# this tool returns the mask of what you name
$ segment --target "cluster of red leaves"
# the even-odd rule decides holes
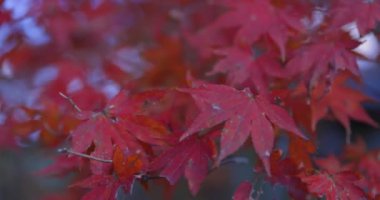
[[[81,199],[117,199],[121,187],[125,193],[131,192],[136,180],[147,188],[150,181],[156,179],[167,180],[167,185],[175,185],[183,175],[186,179],[192,194],[196,196],[207,175],[244,146],[248,138],[259,161],[254,168],[266,175],[270,183],[283,185],[294,199],[306,199],[311,195],[324,196],[328,199],[355,199],[378,198],[380,194],[379,153],[365,151],[365,146],[353,148],[341,158],[313,159],[312,155],[316,150],[315,130],[317,122],[326,117],[336,118],[346,129],[348,143],[351,139],[350,119],[377,126],[360,105],[369,98],[346,85],[346,81],[360,78],[356,60],[359,56],[351,50],[361,44],[341,27],[355,22],[361,36],[373,30],[380,19],[380,1],[335,0],[331,1],[275,0],[229,0],[207,1],[170,0],[165,2],[151,1],[72,1],[48,0],[28,5],[28,11],[19,17],[8,1],[0,1],[0,26],[9,31],[0,42],[4,47],[0,50],[1,71],[0,102],[0,143],[3,147],[38,144],[45,148],[60,149],[65,154],[56,158],[54,163],[41,172],[63,174],[81,169],[82,179],[71,186],[90,189]],[[237,189],[232,199],[251,199],[255,191],[251,182],[245,180]],[[288,153],[284,156],[280,150],[273,150],[276,139],[281,132],[288,132]],[[37,44],[32,41],[29,30],[21,28],[26,23],[32,23],[29,28],[46,38]]]

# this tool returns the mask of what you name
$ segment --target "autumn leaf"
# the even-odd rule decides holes
[[[311,90],[318,85],[319,81],[330,83],[334,79],[338,72],[346,70],[357,76],[359,75],[359,70],[356,61],[356,55],[351,50],[357,47],[360,43],[354,40],[345,32],[338,30],[319,34],[318,36],[312,37],[311,41],[306,45],[304,45],[296,50],[286,64],[286,68],[290,74],[300,76],[301,80],[306,83],[308,90]]]
[[[169,132],[161,123],[154,119],[143,115],[139,115],[139,113],[143,114],[144,100],[147,101],[151,99],[147,93],[128,98],[122,90],[120,94],[111,99],[105,109],[101,112],[89,113],[87,117],[89,119],[85,121],[72,132],[72,148],[75,152],[86,153],[93,144],[94,147],[91,155],[97,158],[108,160],[112,159],[115,145],[124,150],[129,154],[141,153],[145,152],[140,142],[157,145],[163,145],[165,138]],[[92,159],[92,169],[94,174],[101,174],[110,169],[111,165],[106,163],[102,163]],[[143,162],[147,162],[146,157]],[[137,99],[140,103],[136,103]]]
[[[123,191],[129,192],[132,186],[134,179],[132,178],[122,180],[116,179],[111,175],[93,175],[83,180],[72,185],[71,187],[78,187],[90,189],[90,191],[80,198],[83,200],[116,200],[117,198],[117,190],[121,187],[125,190]]]
[[[343,126],[346,130],[347,136],[347,142],[349,142],[351,132],[350,123],[350,119],[353,119],[362,122],[366,123],[375,127],[378,127],[378,125],[366,112],[362,106],[361,103],[372,100],[370,98],[358,91],[346,85],[347,80],[351,77],[343,74],[336,79],[331,87],[330,91],[326,95],[325,90],[323,85],[318,86],[312,93],[311,113],[312,121],[312,129],[315,130],[318,121],[325,117],[329,114],[332,114]]]
[[[189,188],[192,194],[195,196],[199,190],[201,184],[205,178],[208,172],[208,168],[209,162],[213,157],[214,149],[216,147],[213,141],[206,137],[200,139],[196,137],[189,137],[184,140],[171,148],[170,148],[162,153],[151,162],[150,166],[150,170],[155,171],[161,169],[160,176],[164,177],[173,185],[178,181],[183,173],[188,181]]]
[[[221,73],[225,73],[227,76],[227,80],[229,85],[240,85],[247,81],[252,82],[257,90],[261,93],[268,92],[269,84],[271,78],[282,78],[287,77],[288,74],[285,69],[281,65],[280,61],[275,57],[277,57],[276,53],[271,50],[263,50],[261,51],[269,51],[267,52],[260,53],[264,55],[252,55],[252,49],[248,48],[238,47],[234,46],[234,47],[215,50],[215,54],[225,56],[217,62],[213,67],[213,70],[209,74]]]
[[[142,170],[144,164],[141,159],[141,155],[137,153],[126,156],[122,150],[117,146],[114,151],[113,156],[112,162],[113,164],[113,168],[117,176],[122,179],[125,178],[129,178],[136,174]]]
[[[311,176],[303,177],[302,180],[304,182],[308,185],[308,190],[313,193],[319,196],[325,196],[327,200],[345,199],[349,200],[354,199],[367,199],[364,192],[354,183],[360,179],[355,173],[351,172],[342,172],[335,174],[330,174],[326,172],[319,172]]]
[[[52,155],[51,164],[37,174],[44,175],[70,176],[61,181],[79,181],[72,186],[86,188],[87,192],[62,186],[62,191],[41,188],[39,199],[54,200],[61,199],[116,200],[128,198],[135,180],[140,181],[147,191],[152,184],[164,185],[162,192],[165,200],[175,193],[181,178],[187,181],[190,193],[194,196],[200,191],[202,185],[221,180],[210,177],[211,182],[204,183],[208,175],[226,164],[234,168],[236,164],[245,164],[254,171],[246,176],[259,175],[259,181],[242,181],[236,189],[232,199],[239,200],[257,199],[266,189],[266,185],[280,186],[280,194],[295,199],[380,199],[380,155],[378,150],[366,146],[364,142],[349,147],[343,156],[314,159],[325,144],[318,142],[316,127],[321,120],[334,118],[344,126],[349,143],[351,134],[350,119],[377,127],[378,123],[370,117],[361,104],[372,100],[345,82],[360,80],[361,56],[356,50],[368,34],[379,38],[380,0],[168,0],[164,1],[142,0],[126,1],[118,0],[64,1],[60,0],[38,1],[22,1],[0,0],[0,155],[16,148],[17,156],[34,154],[25,161],[38,161],[47,155]],[[19,195],[29,197],[15,177],[16,184],[6,180],[7,187],[15,187],[14,200]],[[250,148],[248,160],[232,157],[242,146]],[[11,170],[23,175],[20,170],[30,168],[28,162],[21,162]],[[7,157],[0,156],[0,164],[13,164]],[[311,136],[307,141],[302,133]],[[7,179],[1,176],[0,185]]]
[[[311,156],[312,154],[316,152],[316,147],[314,143],[310,140],[303,140],[298,137],[291,135],[289,137],[288,154],[294,163],[295,162],[298,168],[312,169],[313,167]],[[301,152],[300,148],[301,149],[303,150]]]
[[[374,198],[378,198],[380,195],[380,172],[379,174],[380,161],[379,156],[380,158],[380,153],[375,151],[376,152],[371,152],[363,157],[359,162],[358,169],[363,175],[366,179],[365,181],[366,183],[369,195]]]
[[[375,28],[378,21],[380,21],[380,1],[366,1],[344,0],[339,0],[333,4],[331,11],[334,14],[332,24],[337,27],[340,27],[349,23],[354,22],[357,26],[358,29],[361,36],[365,35],[369,31]],[[355,6],[355,9],[352,9],[352,6]]]
[[[43,106],[43,109],[37,109],[25,107],[21,107],[13,112],[19,112],[24,113],[26,119],[21,120],[15,119],[10,118],[8,123],[11,127],[12,133],[21,137],[26,138],[30,137],[33,134],[38,133],[36,140],[40,141],[44,145],[51,146],[55,146],[61,142],[63,138],[66,138],[70,131],[72,131],[78,125],[79,121],[75,116],[68,113],[61,113],[62,108],[54,102],[48,101],[41,101],[41,106]]]
[[[297,161],[290,157],[282,158],[283,155],[281,150],[276,150],[272,152],[270,157],[271,169],[271,177],[267,177],[269,181],[274,184],[280,184],[288,190],[289,195],[296,199],[305,199],[307,193],[307,189],[305,184],[301,180],[297,175],[304,169],[297,165]]]
[[[226,7],[229,10],[223,14],[212,24],[206,28],[200,31],[198,39],[203,41],[203,45],[212,46],[218,46],[218,40],[213,39],[219,37],[207,38],[211,35],[215,35],[214,32],[221,32],[226,29],[233,28],[238,28],[237,32],[234,38],[234,43],[240,45],[249,46],[260,39],[263,36],[269,36],[276,45],[280,52],[280,56],[284,61],[286,54],[286,50],[285,46],[289,36],[291,35],[292,31],[303,31],[303,27],[302,25],[294,13],[300,13],[295,10],[291,11],[287,9],[278,9],[269,1],[253,1],[245,0],[238,3],[234,1],[225,1],[220,4]]]
[[[339,199],[343,200],[360,199],[367,199],[365,194],[362,189],[358,186],[361,178],[358,174],[352,171],[342,168],[342,167],[337,159],[333,157],[323,160],[319,160],[319,164],[322,169],[321,171],[316,171],[313,175],[308,175],[302,174],[300,177],[303,182],[307,184],[307,187],[310,192],[317,195],[321,197],[325,196],[327,200],[334,200]]]
[[[144,52],[144,56],[153,66],[145,72],[141,80],[142,83],[151,86],[155,87],[160,86],[174,86],[185,85],[185,78],[186,70],[188,67],[187,65],[186,67],[183,50],[183,45],[178,38],[160,37],[158,41],[157,47],[149,49]]]
[[[272,150],[275,135],[272,124],[291,132],[301,137],[304,137],[295,124],[292,118],[288,115],[287,111],[280,107],[269,102],[266,98],[259,95],[255,97],[248,88],[240,91],[228,86],[208,84],[203,84],[196,88],[186,89],[180,89],[180,91],[187,92],[192,96],[200,110],[200,114],[195,119],[186,132],[182,135],[181,140],[195,133],[205,129],[210,128],[220,123],[225,122],[221,138],[221,148],[218,163],[227,156],[235,152],[245,142],[249,135],[251,135],[252,142],[257,154],[264,163],[265,168],[268,174],[270,174],[269,157]]]

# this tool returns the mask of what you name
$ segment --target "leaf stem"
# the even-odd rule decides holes
[[[69,102],[77,112],[81,113],[82,111],[79,107],[73,100],[73,99],[66,95],[61,92],[59,92],[60,97],[61,96],[68,101],[69,101]]]
[[[114,162],[112,160],[108,160],[100,158],[99,158],[89,155],[77,152],[71,150],[66,148],[61,148],[57,150],[60,153],[65,153],[70,154],[81,157],[86,158],[97,161],[106,163],[110,163]]]

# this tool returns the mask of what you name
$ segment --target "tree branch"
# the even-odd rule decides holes
[[[59,95],[63,97],[65,99],[69,101],[69,102],[78,113],[79,111],[79,113],[83,111],[79,108],[79,107],[73,100],[73,99],[66,95],[61,92],[59,92]]]
[[[60,153],[65,153],[70,154],[81,157],[86,158],[97,161],[106,163],[110,163],[114,162],[112,160],[108,160],[100,158],[99,158],[89,155],[77,152],[71,150],[66,148],[63,148],[56,150]]]

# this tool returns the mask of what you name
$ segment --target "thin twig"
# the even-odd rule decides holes
[[[165,177],[159,176],[153,176],[145,174],[144,174],[138,173],[140,174],[135,174],[134,177],[143,181],[145,181],[157,179],[162,179]]]
[[[89,155],[77,152],[71,150],[66,148],[63,148],[56,150],[60,153],[66,153],[82,157],[97,161],[106,163],[110,163],[114,162],[112,160],[108,160],[100,158],[99,158]]]
[[[241,157],[235,156],[237,157],[230,157],[223,160],[222,160],[220,165],[222,166],[228,164],[248,164],[249,162],[249,160],[245,157]]]
[[[249,160],[245,157],[241,157],[235,156],[237,157],[231,157],[223,159],[219,164],[215,165],[212,168],[211,166],[210,172],[212,172],[216,170],[218,168],[222,166],[224,166],[230,164],[248,164],[249,162]]]
[[[66,95],[61,92],[59,92],[59,95],[63,97],[64,98],[69,101],[69,102],[78,113],[79,111],[79,113],[83,111],[78,107],[78,106],[73,100],[73,99]]]

